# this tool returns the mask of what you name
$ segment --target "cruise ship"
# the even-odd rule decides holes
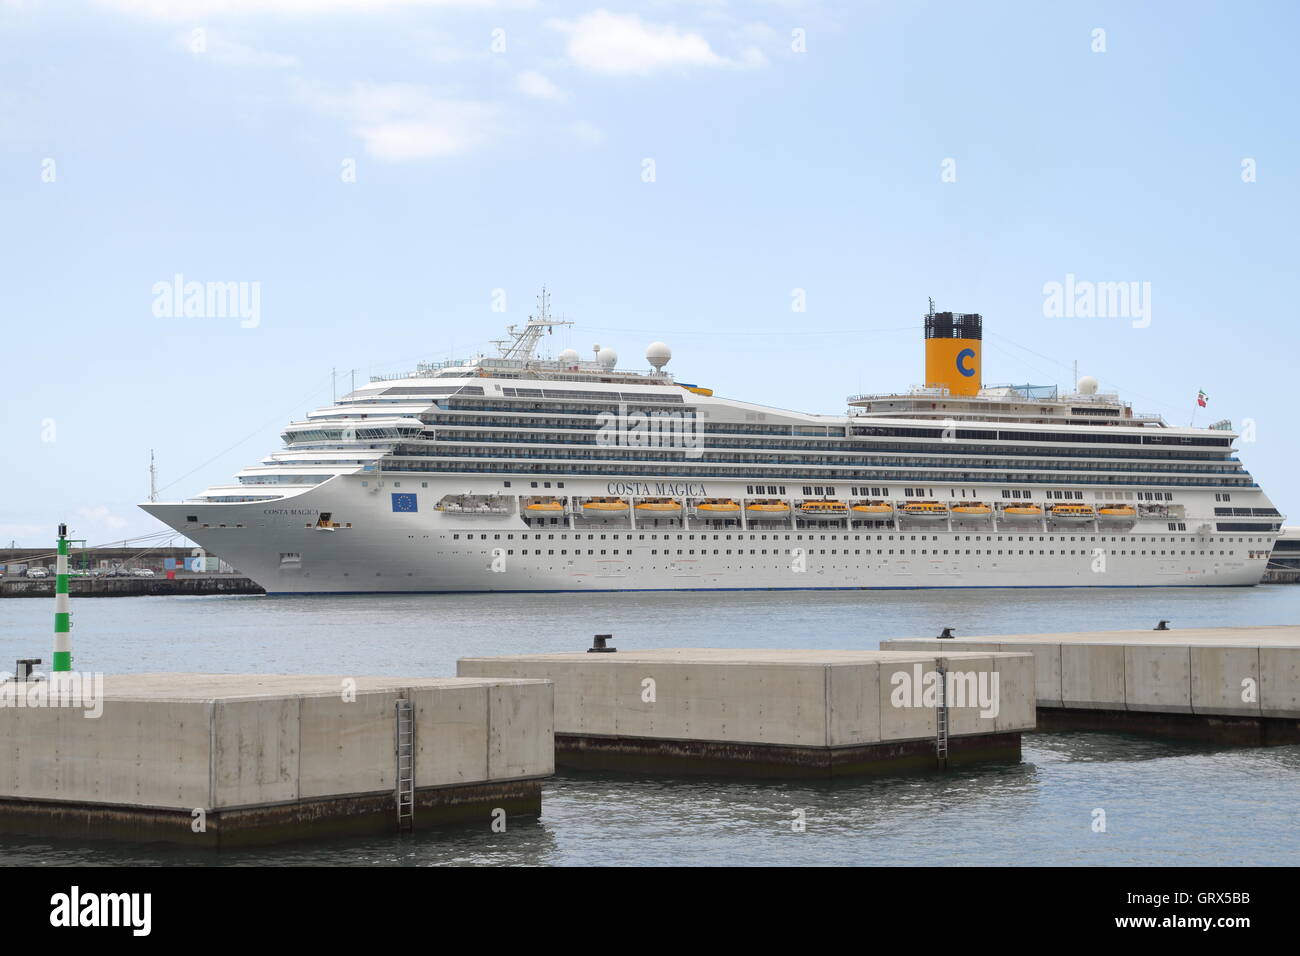
[[[1079,587],[1251,586],[1260,582],[1283,518],[1237,458],[1230,422],[1182,429],[1141,413],[1085,376],[1069,394],[1052,387],[982,385],[982,316],[929,310],[924,317],[925,383],[900,393],[851,396],[843,415],[804,414],[723,397],[666,371],[672,352],[660,341],[648,346],[643,370],[622,368],[615,350],[597,345],[588,359],[572,349],[541,358],[538,347],[555,326],[543,295],[537,314],[497,343],[499,355],[420,366],[410,374],[377,378],[284,428],[282,449],[193,499],[140,507],[263,585],[268,593]]]

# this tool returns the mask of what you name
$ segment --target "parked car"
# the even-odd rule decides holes
[[[155,572],[149,568],[138,568],[133,572],[138,576],[147,577],[151,577],[155,576]]]
[[[107,572],[106,577],[131,577],[133,573],[129,570],[121,567],[117,567]]]
[[[30,578],[48,578],[49,574],[44,568],[28,568],[25,575]]]

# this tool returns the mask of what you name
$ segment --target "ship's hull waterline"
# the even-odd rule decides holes
[[[341,475],[309,490],[273,501],[149,504],[141,507],[261,584],[271,594],[331,593],[934,588],[1252,586],[1261,580],[1273,536],[1264,534],[1173,533],[1150,521],[1119,532],[1107,527],[992,520],[979,529],[962,522],[891,521],[867,528],[868,519],[819,519],[789,514],[761,515],[713,519],[640,514],[539,516],[525,511],[489,518],[438,511],[435,506],[447,493],[466,493],[465,482],[377,479]],[[603,494],[605,483],[568,480],[571,495]],[[414,511],[393,511],[392,494],[415,495]],[[325,533],[316,524],[327,513],[336,530]],[[498,479],[475,493],[500,492]]]

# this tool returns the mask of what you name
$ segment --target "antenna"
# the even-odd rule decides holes
[[[543,332],[551,333],[554,326],[573,325],[571,321],[553,320],[550,315],[549,305],[550,295],[544,286],[538,300],[538,313],[529,317],[529,322],[518,332],[515,325],[508,326],[507,331],[514,341],[494,340],[493,344],[498,346],[502,358],[520,359],[526,361],[531,360]]]
[[[927,316],[932,319],[935,314],[935,308],[934,301],[932,297],[928,297],[929,310]]]
[[[150,483],[149,502],[157,502],[157,475],[155,462],[154,449],[150,450],[150,465],[149,469]]]

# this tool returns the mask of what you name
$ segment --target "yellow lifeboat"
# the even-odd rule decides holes
[[[562,512],[564,508],[563,504],[559,501],[553,498],[536,499],[525,506],[525,510],[536,512]]]
[[[952,511],[954,516],[963,517],[981,517],[990,515],[992,510],[988,505],[981,502],[971,502],[953,506]]]
[[[900,510],[903,516],[928,520],[945,519],[948,515],[948,507],[939,501],[914,501],[905,503]]]
[[[759,499],[747,505],[746,510],[750,512],[763,513],[788,513],[790,509],[789,505],[782,501],[775,499]]]
[[[635,509],[639,511],[656,512],[660,513],[665,512],[678,512],[682,509],[679,502],[675,500],[667,498],[650,498],[643,500],[635,505]]]
[[[1073,503],[1075,504],[1058,504],[1051,506],[1049,513],[1052,519],[1070,521],[1091,521],[1095,516],[1094,509],[1089,505]]]
[[[740,511],[740,506],[736,501],[726,498],[710,498],[702,500],[695,505],[697,511],[713,513],[735,513]]]
[[[847,514],[848,508],[843,502],[836,500],[808,500],[802,502],[799,507],[800,512],[805,515],[812,516],[839,517]]]
[[[1004,517],[1014,519],[1035,519],[1042,516],[1042,510],[1038,505],[1032,504],[1022,504],[1020,505],[1010,505],[1003,508],[1002,513]]]
[[[873,514],[891,514],[894,506],[887,501],[876,501],[860,501],[855,503],[851,506],[851,510],[862,513]]]
[[[586,500],[582,506],[584,511],[599,512],[624,512],[630,510],[627,502],[621,498],[603,497],[597,497]]]
[[[1107,505],[1099,508],[1098,513],[1102,518],[1119,519],[1131,519],[1136,517],[1137,512],[1132,506],[1126,505]]]

